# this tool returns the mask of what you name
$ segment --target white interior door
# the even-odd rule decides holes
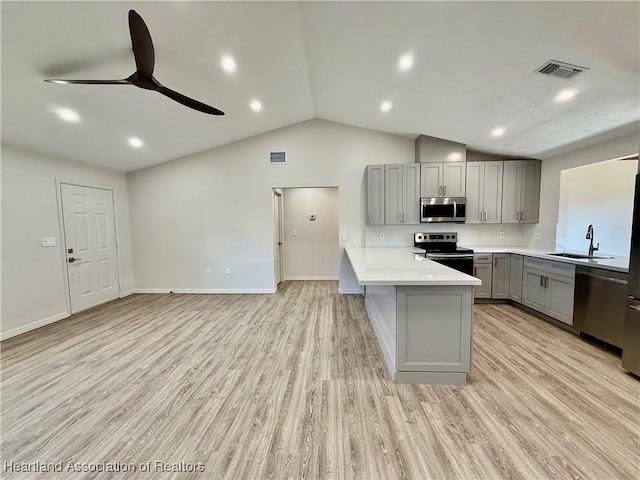
[[[61,192],[66,253],[70,295],[71,314],[114,299],[119,298],[119,284],[117,266],[113,192],[109,190],[66,184],[61,184]]]

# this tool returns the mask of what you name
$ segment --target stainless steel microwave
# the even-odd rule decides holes
[[[466,219],[466,197],[430,197],[426,198],[422,197],[420,204],[420,223],[442,222],[459,223],[464,223]]]

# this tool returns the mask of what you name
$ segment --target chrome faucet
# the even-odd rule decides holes
[[[594,252],[599,250],[599,241],[597,245],[597,246],[594,247],[593,243],[594,233],[593,225],[591,223],[588,227],[587,233],[585,238],[590,240],[589,251],[588,255],[593,257]]]

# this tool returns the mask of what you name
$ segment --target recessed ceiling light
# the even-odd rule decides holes
[[[414,60],[412,55],[410,54],[405,54],[400,57],[398,64],[398,68],[403,71],[407,71],[408,70],[413,66]]]
[[[558,94],[554,99],[558,102],[564,102],[569,100],[575,96],[576,92],[575,90],[567,89],[569,90],[564,90],[559,93]]]
[[[392,105],[390,101],[385,101],[381,103],[380,108],[383,112],[387,112],[391,110],[392,106]]]
[[[496,127],[491,133],[492,136],[496,137],[500,137],[505,132],[505,128],[501,127]]]
[[[262,106],[261,102],[257,100],[253,100],[250,104],[250,108],[254,111],[257,112],[261,111],[262,107]]]
[[[449,154],[448,159],[452,161],[456,161],[461,159],[462,157],[461,153],[457,152],[452,152],[454,153]]]
[[[131,138],[129,138],[128,143],[133,147],[138,148],[142,147],[143,143],[140,139],[133,137]]]
[[[233,57],[229,56],[224,56],[221,61],[221,64],[224,70],[228,72],[234,72],[236,69],[236,63]]]
[[[56,111],[56,112],[60,118],[66,121],[73,122],[75,122],[79,120],[79,115],[74,111],[70,109],[66,108],[61,108]]]

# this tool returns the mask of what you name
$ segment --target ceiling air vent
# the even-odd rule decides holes
[[[270,152],[269,159],[269,163],[272,164],[286,164],[287,162],[287,155],[285,151],[278,151],[276,152]]]
[[[563,79],[570,79],[585,71],[590,69],[588,68],[554,60],[550,60],[534,71],[536,73]]]

